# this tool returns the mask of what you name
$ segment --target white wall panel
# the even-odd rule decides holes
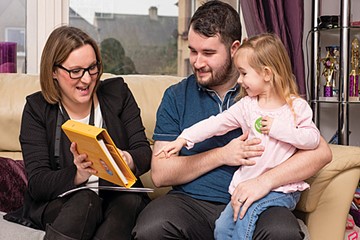
[[[69,0],[27,0],[26,34],[27,48],[27,73],[31,74],[35,74],[39,73],[39,68],[41,56],[42,51],[47,38],[50,33],[57,27],[68,24],[69,20]]]

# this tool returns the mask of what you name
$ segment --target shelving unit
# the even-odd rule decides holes
[[[350,31],[360,31],[360,28],[350,26],[351,0],[341,0],[340,15],[339,14],[340,22],[340,26],[333,29],[318,29],[318,19],[320,15],[321,0],[314,0],[313,3],[312,24],[314,31],[312,32],[311,45],[311,67],[310,71],[311,81],[311,91],[310,104],[314,114],[314,121],[317,126],[320,127],[320,108],[321,104],[338,104],[338,124],[337,128],[338,132],[338,143],[342,145],[349,145],[349,104],[356,104],[360,102],[349,102],[349,92],[348,88],[350,67],[349,69],[349,55],[351,47]],[[321,76],[321,66],[318,60],[321,55],[321,49],[319,49],[321,35],[325,35],[327,34],[335,34],[338,38],[338,44],[340,48],[340,53],[338,75],[339,75],[338,88],[338,95],[337,99],[333,99],[330,101],[323,101],[319,95],[321,87],[324,87],[320,84]]]

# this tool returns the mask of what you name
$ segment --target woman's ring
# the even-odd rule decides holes
[[[239,198],[238,201],[240,204],[243,204],[243,200],[242,202]]]

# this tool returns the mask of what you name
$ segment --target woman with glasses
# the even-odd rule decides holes
[[[25,205],[22,212],[23,223],[46,231],[45,239],[130,239],[133,226],[139,213],[149,201],[148,195],[141,193],[109,191],[100,190],[96,192],[88,189],[76,191],[63,197],[57,196],[71,189],[89,184],[97,186],[114,184],[95,177],[91,164],[86,155],[77,153],[76,143],[71,143],[61,129],[61,125],[67,120],[71,119],[99,127],[106,128],[126,162],[137,177],[149,170],[150,166],[151,152],[140,116],[140,111],[132,94],[122,78],[118,77],[100,81],[103,68],[99,48],[95,41],[81,30],[73,27],[63,26],[53,30],[46,43],[42,55],[40,69],[41,92],[35,93],[27,97],[22,119],[20,139],[28,180],[28,188],[25,198]],[[139,179],[133,187],[143,187]]]

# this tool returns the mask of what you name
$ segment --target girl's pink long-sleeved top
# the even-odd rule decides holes
[[[249,135],[248,139],[257,138],[261,138],[261,144],[266,148],[260,157],[254,157],[250,160],[255,160],[256,164],[252,166],[240,166],[234,175],[229,187],[230,194],[232,194],[237,184],[246,180],[254,178],[275,167],[289,158],[294,154],[297,149],[313,149],[318,146],[320,139],[320,133],[312,120],[312,110],[306,101],[300,98],[293,98],[293,110],[286,104],[279,108],[275,109],[261,109],[258,104],[257,97],[244,97],[227,110],[217,115],[204,120],[184,130],[180,136],[187,140],[187,148],[192,148],[194,144],[214,136],[222,135],[236,128],[242,128],[243,132],[249,131]],[[263,134],[256,128],[256,123],[259,118],[264,116],[268,116],[274,119],[270,131],[268,135]],[[282,186],[272,190],[286,193],[296,191],[302,191],[310,186],[303,181]]]

